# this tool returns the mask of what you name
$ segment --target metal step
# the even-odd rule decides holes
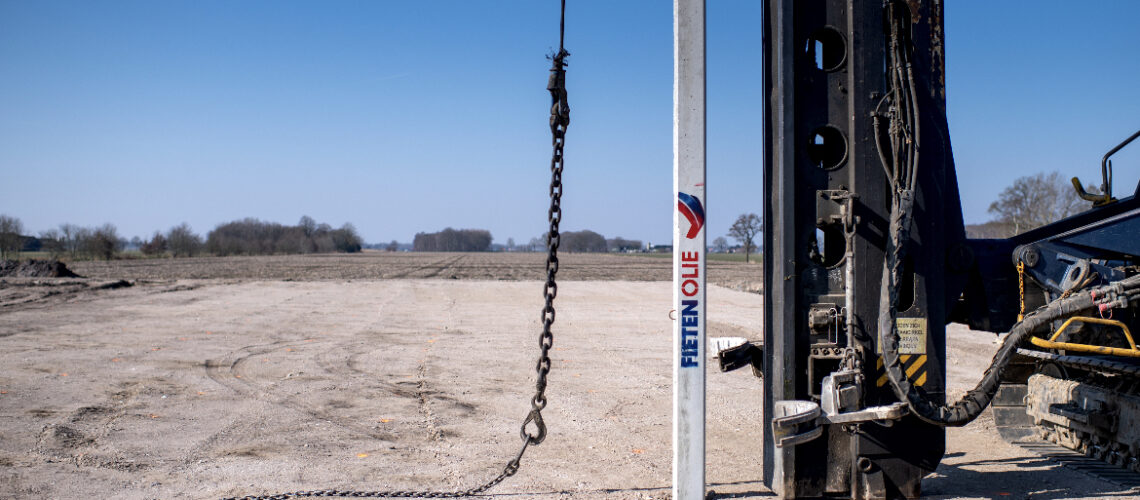
[[[1000,436],[1006,441],[1012,443],[1028,440],[1037,440],[1040,432],[1026,412],[1025,399],[1027,392],[1027,384],[1002,384],[992,400],[990,409]]]

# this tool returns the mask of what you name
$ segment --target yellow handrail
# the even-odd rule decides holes
[[[1140,351],[1137,347],[1132,337],[1128,326],[1121,322],[1116,320],[1091,317],[1074,316],[1067,319],[1055,333],[1047,340],[1032,336],[1030,340],[1033,345],[1044,348],[1065,350],[1081,352],[1140,358]],[[1130,345],[1130,349],[1119,348],[1062,342],[1055,341],[1075,321],[1086,323],[1093,323],[1119,327],[1123,332],[1126,339]]]

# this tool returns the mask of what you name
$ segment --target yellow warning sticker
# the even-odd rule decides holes
[[[901,354],[926,354],[927,338],[927,322],[926,318],[896,318],[896,325],[899,336],[899,345],[898,352]]]
[[[906,375],[916,386],[923,386],[927,380],[927,373],[925,365],[927,359],[927,355],[900,355],[899,359],[903,366]],[[883,366],[883,361],[881,357],[877,359],[876,368],[874,373],[878,375],[876,382],[876,387],[882,387],[886,385],[889,379]]]
[[[927,322],[926,318],[896,318],[896,325],[899,337],[898,353],[901,355],[908,354],[926,354],[927,340]],[[882,353],[882,347],[878,345],[877,353]]]

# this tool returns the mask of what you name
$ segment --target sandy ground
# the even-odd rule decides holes
[[[0,314],[0,498],[207,498],[308,489],[463,489],[494,476],[519,446],[518,427],[531,393],[542,286],[538,281],[404,280],[314,282],[193,280],[146,282],[123,288],[87,286],[77,291],[8,301]],[[527,454],[521,472],[490,492],[502,498],[666,498],[670,482],[670,286],[667,282],[567,281],[560,288],[547,421],[551,437]],[[988,416],[966,428],[948,430],[947,459],[923,484],[929,498],[1139,498],[1135,493],[1056,465],[999,439]],[[770,496],[759,480],[761,383],[746,370],[709,374],[708,477],[711,489],[738,499]],[[710,334],[759,338],[762,296],[716,286],[709,289]],[[950,385],[959,391],[976,380],[995,347],[992,334],[953,329],[950,336]],[[40,284],[8,282],[0,291],[44,288],[44,279]]]

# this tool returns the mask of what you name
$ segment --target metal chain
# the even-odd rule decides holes
[[[559,227],[562,215],[561,206],[564,138],[569,122],[569,108],[565,83],[566,57],[570,55],[564,48],[565,0],[561,0],[559,51],[551,57],[552,65],[548,86],[552,99],[550,123],[553,147],[551,166],[552,179],[549,187],[550,205],[548,212],[549,229],[547,239],[546,279],[543,292],[545,301],[542,311],[542,331],[539,337],[540,352],[536,365],[536,391],[531,400],[531,408],[520,427],[522,445],[516,456],[506,463],[501,473],[490,481],[464,491],[428,491],[394,490],[361,491],[332,489],[290,492],[277,494],[230,497],[223,500],[283,500],[291,498],[320,497],[391,498],[457,498],[477,495],[495,486],[518,472],[522,458],[529,446],[541,444],[547,436],[547,429],[541,414],[548,402],[546,398],[547,379],[552,364],[549,355],[554,340],[551,328],[555,320],[554,300],[557,294],[556,275],[559,267],[558,252],[560,241]],[[533,423],[534,431],[527,430]]]
[[[547,235],[548,254],[546,264],[547,277],[543,291],[545,302],[542,312],[543,329],[539,339],[540,353],[536,367],[536,391],[531,401],[531,411],[520,428],[520,435],[526,443],[537,445],[545,439],[547,432],[541,413],[547,403],[545,392],[547,385],[547,377],[551,367],[549,352],[553,344],[552,326],[555,320],[554,300],[557,294],[556,274],[559,266],[557,251],[560,244],[559,228],[562,215],[560,203],[562,192],[563,153],[565,133],[569,123],[569,108],[565,83],[565,58],[570,54],[563,48],[560,34],[560,47],[558,52],[552,56],[552,65],[548,86],[552,101],[550,121],[553,151],[551,161],[550,206],[548,212],[549,229]],[[528,432],[527,428],[532,422],[535,427],[534,433]],[[562,9],[564,18],[565,0],[562,0]]]
[[[1024,319],[1026,310],[1025,297],[1025,289],[1024,276],[1025,264],[1019,257],[1016,268],[1018,273],[1018,275],[1020,306],[1018,317],[1019,322]]]

